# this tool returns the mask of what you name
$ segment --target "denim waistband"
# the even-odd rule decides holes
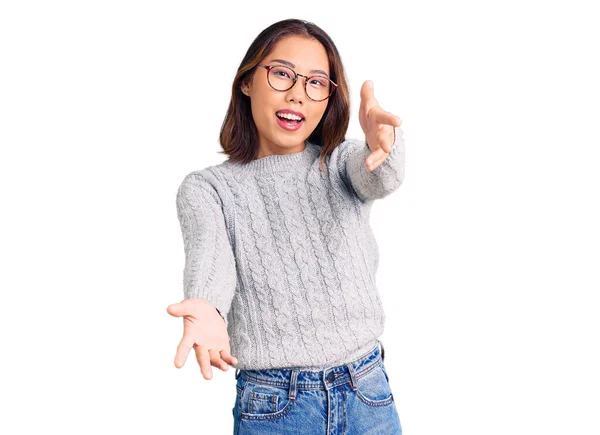
[[[383,342],[379,339],[377,345],[368,353],[349,363],[318,370],[304,370],[292,368],[249,370],[242,370],[236,369],[235,376],[237,380],[241,376],[244,380],[254,383],[283,387],[291,390],[328,390],[348,382],[355,388],[357,379],[380,366],[384,358]]]

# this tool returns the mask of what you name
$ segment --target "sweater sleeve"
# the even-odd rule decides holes
[[[220,199],[214,188],[196,172],[192,172],[185,177],[178,190],[176,198],[177,212],[183,238],[185,257],[185,264],[183,275],[184,299],[195,298],[204,298],[219,310],[227,325],[227,315],[230,309],[236,288],[237,279],[236,266],[232,248],[228,237]]]
[[[365,140],[350,140],[341,145],[339,165],[342,175],[362,201],[372,200],[384,198],[396,190],[402,183],[404,178],[405,152],[403,133],[400,127],[395,127],[395,139],[394,146],[386,160],[371,172],[366,168],[366,160],[371,151]]]

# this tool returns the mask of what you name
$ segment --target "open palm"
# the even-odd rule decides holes
[[[381,108],[374,96],[374,86],[372,81],[368,80],[362,84],[360,95],[361,101],[359,112],[359,121],[368,145],[372,152],[366,160],[367,168],[371,171],[379,166],[388,157],[394,143],[395,137],[394,127],[399,127],[402,123],[400,118]]]
[[[184,323],[184,330],[183,337],[178,346],[175,359],[175,366],[180,369],[185,363],[188,354],[193,347],[195,351],[197,360],[204,378],[208,380],[212,378],[212,365],[224,371],[228,370],[228,364],[237,365],[237,359],[230,354],[229,338],[223,318],[219,315],[212,305],[201,299],[192,298],[167,306],[167,312],[175,317],[183,317]]]

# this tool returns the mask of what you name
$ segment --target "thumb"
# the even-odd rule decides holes
[[[189,314],[187,310],[185,305],[182,303],[174,303],[176,304],[172,304],[167,307],[167,312],[171,315],[175,317],[181,317]]]
[[[368,100],[374,97],[374,85],[372,81],[368,80],[363,83],[363,84],[361,88],[360,95],[361,99],[364,100]]]

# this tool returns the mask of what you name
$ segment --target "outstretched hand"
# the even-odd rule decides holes
[[[383,163],[390,153],[394,142],[394,128],[399,127],[402,123],[400,118],[381,108],[374,96],[374,86],[372,81],[368,80],[362,84],[360,95],[361,101],[359,112],[359,121],[365,135],[366,141],[372,152],[366,160],[366,165],[369,171],[373,170]]]
[[[223,319],[209,302],[200,298],[192,298],[167,306],[167,312],[174,317],[183,317],[184,323],[184,330],[183,337],[178,346],[174,363],[177,368],[182,368],[193,346],[203,377],[209,381],[212,377],[212,365],[224,371],[228,370],[229,364],[236,365],[238,360],[230,354],[229,336]]]

